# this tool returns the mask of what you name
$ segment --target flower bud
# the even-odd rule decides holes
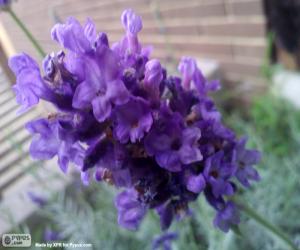
[[[197,69],[197,65],[195,60],[193,58],[187,57],[183,57],[180,62],[178,66],[178,69],[179,71],[182,75],[183,87],[186,89],[190,89],[190,83],[192,80],[195,74]]]

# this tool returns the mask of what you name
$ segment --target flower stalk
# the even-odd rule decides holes
[[[252,208],[246,205],[245,206],[245,202],[243,202],[236,197],[232,199],[245,214],[252,219],[262,226],[278,238],[288,246],[290,250],[299,250],[299,249],[292,241],[282,230],[277,227],[260,215]]]
[[[34,47],[37,51],[39,55],[43,58],[47,55],[46,54],[40,45],[31,33],[26,27],[23,23],[17,16],[11,8],[7,8],[9,9],[7,10],[10,15],[15,22],[25,34],[28,38]]]

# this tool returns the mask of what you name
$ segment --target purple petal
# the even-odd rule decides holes
[[[84,171],[86,172],[81,172],[81,177],[82,183],[86,186],[88,186],[90,181],[90,172],[88,171]]]
[[[257,171],[251,166],[247,166],[243,168],[238,168],[238,169],[235,175],[240,182],[242,184],[246,187],[250,187],[250,183],[249,180],[259,181],[260,179],[260,177]]]
[[[29,149],[30,153],[31,156],[36,159],[44,160],[53,158],[57,153],[59,146],[59,142],[55,139],[34,138],[32,141]]]
[[[190,164],[194,162],[200,161],[204,158],[203,157],[199,149],[195,147],[192,147],[188,145],[183,145],[180,149],[179,153],[181,162],[184,164]]]
[[[133,207],[137,206],[137,194],[135,190],[130,189],[125,191],[124,191],[118,194],[115,200],[115,205],[118,209],[122,210],[123,209],[129,209]]]
[[[35,60],[25,53],[22,53],[11,57],[8,62],[8,64],[9,66],[16,76],[22,72],[24,70],[30,69],[39,71],[39,67]]]
[[[92,44],[96,41],[96,37],[97,37],[95,25],[93,21],[89,18],[88,18],[85,25],[84,30],[84,34],[87,39],[88,39],[91,44]]]
[[[95,98],[94,98],[92,102],[93,112],[95,117],[99,122],[103,122],[104,121],[110,116],[112,107],[110,101],[104,96],[99,96]]]
[[[66,22],[65,24],[57,24],[52,28],[51,33],[52,39],[57,41],[59,43],[65,48],[70,50],[76,53],[83,53],[90,50],[91,48],[89,40],[84,36],[81,34],[84,34],[84,29],[76,19],[72,17],[69,17]]]
[[[132,183],[131,182],[131,178],[130,171],[127,169],[123,169],[119,170],[114,170],[113,173],[113,177],[114,183],[116,187],[130,187]]]
[[[69,148],[65,141],[60,144],[60,147],[58,153],[58,163],[60,167],[63,172],[63,173],[67,173],[68,166],[69,162]]]
[[[184,143],[186,143],[192,145],[196,143],[200,138],[201,137],[201,133],[200,129],[196,127],[191,127],[193,128],[188,128],[184,129],[182,133],[183,133],[182,136]]]
[[[215,217],[213,222],[215,226],[219,228],[224,232],[228,232],[231,227],[231,226],[236,225],[240,222],[239,214],[237,209],[234,203],[230,201],[225,204],[225,205],[222,209],[218,211]]]
[[[169,149],[171,144],[171,138],[169,137],[165,134],[158,134],[154,132],[150,133],[146,138],[145,143],[145,148],[148,154],[153,155],[156,153],[154,152],[161,152],[165,151]]]
[[[171,245],[172,241],[176,240],[178,238],[178,234],[176,233],[171,232],[167,232],[157,237],[153,240],[152,246],[152,250],[156,250],[164,248],[162,249],[166,250],[170,250],[172,249]]]
[[[118,211],[118,224],[130,230],[136,230],[144,217],[147,211],[145,206],[141,204],[137,201],[137,194],[135,190],[130,189],[125,191],[124,191],[118,195],[115,202],[115,206],[117,207]]]
[[[253,165],[259,163],[261,159],[261,153],[259,151],[255,150],[246,150],[243,156],[243,159],[242,160],[245,165]]]
[[[146,131],[147,133],[150,129],[153,121],[152,117],[153,116],[149,113],[140,118],[140,119],[138,123],[137,127],[130,130],[130,139],[132,143],[136,143],[134,142],[139,141],[144,135]]]
[[[121,124],[117,124],[115,128],[114,133],[117,139],[122,143],[127,143],[129,139],[130,135],[130,131],[131,127],[130,128],[129,124],[123,123],[119,123]]]
[[[127,9],[122,13],[121,20],[123,25],[127,32],[128,32],[133,35],[135,35],[139,32],[140,32],[143,26],[142,25],[142,20],[140,16],[136,15],[134,11],[131,9]]]
[[[51,134],[51,128],[50,130],[49,124],[47,120],[43,118],[41,118],[29,122],[25,125],[26,129],[32,134],[39,133],[45,135],[49,135],[50,132]]]
[[[158,153],[160,154],[156,155],[156,160],[157,162],[161,167],[166,169],[172,172],[177,172],[181,171],[182,168],[178,154],[175,152],[170,151],[168,152]]]
[[[200,174],[196,176],[194,175],[189,176],[187,182],[187,189],[192,192],[197,193],[199,193],[205,188],[206,184],[205,180],[202,174]]]
[[[41,195],[34,192],[29,191],[27,194],[31,201],[41,207],[45,206],[45,204],[46,206],[48,202],[46,197]]]
[[[116,80],[108,83],[107,96],[114,104],[119,105],[126,104],[129,100],[130,95],[127,89],[122,81],[118,80]]]
[[[147,62],[145,66],[145,79],[144,77],[145,84],[149,85],[150,88],[154,88],[158,90],[159,92],[159,85],[163,78],[162,68],[160,63],[159,60],[155,59],[152,59]]]
[[[213,91],[211,92],[217,91],[221,89],[221,84],[219,80],[214,80],[210,81],[207,85],[207,90],[209,91]]]
[[[181,74],[183,79],[183,87],[186,89],[190,89],[190,83],[197,69],[197,66],[196,62],[193,58],[187,57],[182,57],[182,58],[178,66],[178,70]]]
[[[91,106],[91,103],[95,96],[96,95],[95,90],[88,82],[82,82],[82,83],[78,85],[75,91],[72,102],[72,105],[74,108],[83,109],[87,108]]]
[[[137,230],[140,224],[146,213],[146,209],[144,207],[140,206],[139,207],[135,207],[128,210],[126,210],[119,212],[118,221],[119,225],[122,226],[127,229],[132,230]]]
[[[209,183],[210,183],[212,187],[213,195],[217,198],[223,195],[232,195],[234,194],[234,190],[232,185],[228,182],[222,179],[218,179],[210,178]]]
[[[170,226],[172,222],[174,216],[174,212],[171,203],[166,204],[168,205],[163,205],[157,208],[157,211],[160,217],[160,221],[161,229],[164,230],[168,229]]]
[[[22,105],[22,108],[17,113],[22,113],[26,111],[30,108],[38,103],[41,97],[45,97],[48,93],[47,93],[42,79],[40,73],[37,63],[30,57],[27,54],[24,53],[14,56],[9,59],[9,66],[15,74],[17,79],[16,83],[13,88],[16,94],[16,100],[18,104]]]

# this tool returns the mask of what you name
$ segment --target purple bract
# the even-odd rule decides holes
[[[53,104],[57,112],[30,122],[25,126],[34,137],[29,150],[33,158],[44,160],[57,156],[60,168],[66,173],[70,163],[76,165],[80,172],[83,182],[87,185],[93,175],[97,181],[104,181],[122,189],[115,202],[119,214],[118,219],[120,225],[131,230],[136,230],[149,209],[154,209],[160,217],[162,230],[168,229],[174,219],[189,214],[189,203],[197,199],[203,192],[209,204],[216,210],[214,225],[226,232],[232,226],[239,222],[238,209],[229,198],[237,192],[239,182],[245,187],[250,187],[250,181],[259,181],[259,176],[253,166],[260,161],[259,151],[245,149],[246,139],[239,140],[232,131],[222,123],[221,115],[208,93],[220,89],[219,81],[207,81],[201,72],[193,58],[184,57],[179,64],[178,69],[182,77],[170,76],[158,59],[150,59],[151,48],[140,45],[138,35],[142,28],[142,19],[131,10],[125,10],[121,18],[125,31],[125,36],[118,42],[110,46],[107,35],[103,33],[97,33],[94,23],[89,19],[83,27],[75,18],[70,18],[63,24],[56,24],[51,32],[52,38],[62,46],[65,52],[51,53],[43,60],[43,74],[36,62],[29,56],[23,53],[10,58],[9,64],[16,76],[17,81],[14,89],[23,113],[43,100]],[[163,240],[159,239],[155,245],[166,245],[166,250],[174,236],[167,235]]]

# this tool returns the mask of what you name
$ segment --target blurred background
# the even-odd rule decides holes
[[[140,35],[140,39],[144,45],[153,45],[154,49],[152,57],[160,59],[167,67],[169,72],[174,73],[181,56],[188,55],[196,58],[199,66],[207,77],[222,79],[222,89],[215,97],[227,125],[238,132],[238,136],[246,133],[249,137],[249,146],[259,148],[263,153],[263,160],[259,167],[262,181],[240,196],[267,219],[285,231],[294,242],[300,245],[300,98],[300,0],[294,0],[87,0],[19,0],[13,2],[12,8],[48,53],[60,50],[56,43],[51,40],[50,31],[55,23],[62,22],[69,16],[73,16],[83,23],[88,16],[93,19],[98,30],[107,33],[111,44],[120,39],[124,33],[120,20],[121,12],[127,8],[132,8],[143,17],[143,29]],[[158,218],[151,213],[138,232],[129,232],[118,227],[113,202],[115,190],[104,184],[94,183],[87,187],[83,187],[79,180],[71,174],[65,176],[60,173],[55,159],[50,162],[37,162],[30,159],[28,152],[30,137],[23,127],[25,122],[42,114],[47,114],[47,107],[42,106],[20,116],[16,115],[17,106],[11,87],[15,80],[7,65],[7,58],[15,53],[26,52],[41,62],[41,59],[25,36],[6,12],[2,11],[0,15],[0,216],[0,234],[7,232],[27,232],[31,234],[34,242],[62,241],[91,243],[94,249],[150,249],[152,238],[160,233]],[[240,229],[240,235],[233,232],[225,234],[215,229],[212,225],[213,211],[200,199],[194,207],[194,217],[177,223],[171,228],[175,231],[180,228],[180,238],[173,244],[175,249],[190,249],[231,250],[246,249],[285,250],[280,241],[270,235],[254,222],[243,218]]]

